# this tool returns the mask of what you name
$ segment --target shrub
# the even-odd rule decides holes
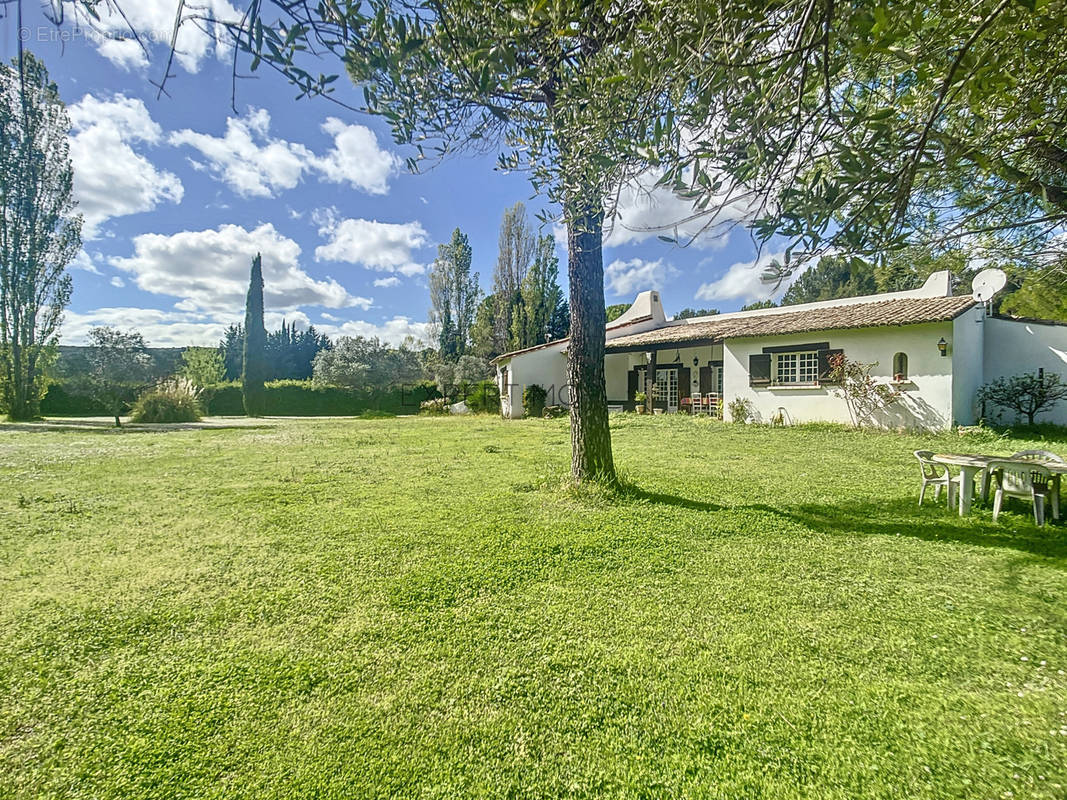
[[[428,415],[446,415],[450,413],[448,402],[446,398],[437,398],[425,401],[420,404],[420,413]]]
[[[474,413],[500,413],[500,395],[499,388],[494,380],[487,379],[478,382],[469,387],[464,397],[468,409]]]
[[[200,409],[196,387],[188,379],[177,378],[160,384],[144,393],[138,398],[133,407],[132,420],[139,423],[170,423],[193,422],[200,420]]]
[[[266,414],[282,416],[354,416],[370,410],[399,414],[410,414],[418,412],[422,401],[435,397],[438,393],[433,383],[396,386],[383,389],[365,390],[320,385],[309,381],[269,381],[265,386]],[[205,400],[208,413],[215,415],[242,415],[244,411],[241,398],[240,383],[229,383],[212,388],[212,395]]]
[[[1020,418],[1025,416],[1029,425],[1034,425],[1036,415],[1050,411],[1060,401],[1067,398],[1067,384],[1063,383],[1058,374],[1036,372],[1007,377],[1000,377],[982,386],[977,393],[977,398],[984,408],[987,403],[1012,411]]]
[[[529,384],[523,391],[522,399],[525,417],[538,417],[542,416],[544,410],[547,397],[547,390],[538,384]]]
[[[751,417],[751,409],[749,400],[741,397],[736,397],[728,403],[731,420],[738,423],[746,423]]]

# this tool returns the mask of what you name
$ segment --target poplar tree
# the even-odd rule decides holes
[[[65,268],[80,249],[81,216],[76,215],[72,195],[73,175],[68,146],[69,119],[61,99],[43,64],[30,53],[21,53],[12,66],[0,65],[0,391],[10,419],[27,420],[39,415],[39,403],[45,388],[42,369],[57,343],[62,313],[70,301],[72,282]]]

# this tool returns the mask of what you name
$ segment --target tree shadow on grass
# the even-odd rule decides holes
[[[981,547],[1010,549],[1054,560],[1067,568],[1067,521],[1048,522],[1044,528],[1038,528],[1026,508],[1019,503],[1006,510],[996,524],[992,521],[990,508],[976,503],[970,517],[961,518],[943,506],[927,504],[924,508],[917,507],[913,496],[900,497],[884,502],[849,502],[843,499],[841,504],[805,504],[776,507],[761,503],[726,506],[667,493],[647,490],[633,484],[622,484],[615,493],[620,500],[663,505],[705,512],[759,512],[786,520],[816,532],[854,536],[900,536],[934,542],[952,542]]]
[[[272,428],[270,424],[258,422],[244,422],[236,420],[225,422],[155,423],[126,423],[121,427],[115,427],[113,420],[100,418],[53,419],[25,422],[0,422],[0,433],[86,433],[112,435],[118,435],[132,433],[167,433],[181,431],[222,430],[262,430]]]
[[[1026,509],[1019,505],[1002,514],[998,522],[993,523],[990,508],[976,505],[968,518],[961,518],[944,507],[939,510],[943,516],[937,516],[934,506],[923,510],[911,505],[915,501],[910,497],[897,502],[863,503],[846,505],[804,504],[779,509],[782,515],[808,528],[822,532],[870,536],[900,536],[934,542],[954,542],[974,546],[1015,550],[1055,560],[1067,568],[1067,526],[1062,522],[1048,522],[1044,528],[1038,528]]]

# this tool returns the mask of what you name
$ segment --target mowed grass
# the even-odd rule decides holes
[[[993,525],[988,508],[962,520],[935,503],[918,509],[915,447],[1006,453],[1040,442],[862,433],[833,427],[780,429],[629,415],[612,418],[616,459],[629,487],[620,493],[568,488],[569,434],[566,421],[414,418],[390,420],[267,420],[258,428],[153,432],[0,432],[0,798],[233,798],[354,797],[1063,798],[1067,791],[1067,525],[1037,530],[1021,504]]]

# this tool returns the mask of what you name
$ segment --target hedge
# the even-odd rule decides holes
[[[341,387],[321,386],[308,381],[285,380],[268,382],[266,386],[266,414],[281,416],[344,416],[357,415],[369,410],[398,414],[417,414],[422,401],[438,396],[438,392],[432,382],[380,390],[354,390]],[[107,416],[107,409],[89,397],[71,392],[59,383],[53,383],[41,404],[41,414],[55,416]],[[201,398],[206,414],[214,416],[244,416],[240,384],[233,382],[207,389]]]

